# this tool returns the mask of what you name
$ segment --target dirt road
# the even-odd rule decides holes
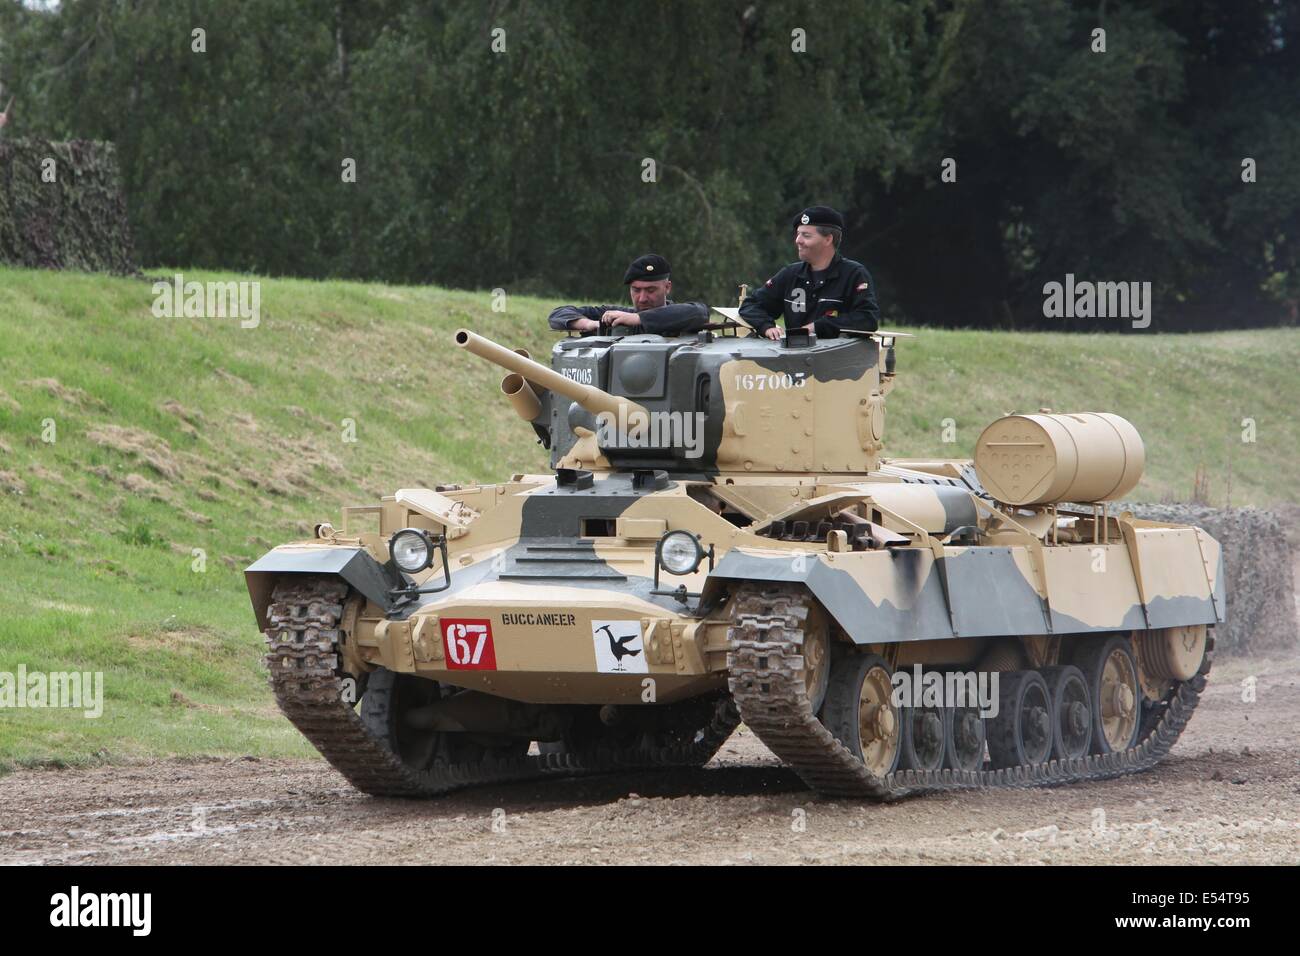
[[[1047,790],[968,792],[925,797],[883,805],[817,799],[743,728],[706,769],[491,787],[426,802],[373,799],[354,792],[324,761],[238,760],[170,761],[72,771],[23,771],[0,779],[0,863],[619,863],[1230,863],[1296,863],[1300,858],[1300,662],[1236,660],[1217,664],[1200,707],[1171,756],[1153,772],[1115,781]],[[1254,677],[1254,702],[1243,702],[1244,681]]]

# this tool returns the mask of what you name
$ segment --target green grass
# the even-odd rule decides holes
[[[306,755],[313,752],[277,713],[261,672],[259,643],[240,570],[274,543],[303,536],[316,520],[337,520],[340,505],[371,502],[399,487],[459,480],[492,480],[546,468],[545,455],[497,392],[501,372],[450,345],[451,332],[462,325],[544,357],[554,336],[544,326],[550,302],[511,296],[506,313],[492,312],[490,294],[337,282],[262,280],[260,327],[242,330],[237,319],[158,319],[149,282],[0,268],[0,669],[103,671],[105,714],[95,721],[70,711],[0,709],[0,770],[20,765],[204,754]],[[1224,500],[1230,469],[1233,504],[1300,500],[1294,457],[1300,329],[1186,336],[1033,334],[923,330],[898,346],[899,385],[890,398],[888,453],[900,456],[967,456],[986,422],[1011,409],[1110,410],[1131,419],[1146,439],[1149,469],[1138,493],[1148,499],[1187,498],[1198,464],[1209,469],[1213,498]],[[1243,445],[1241,419],[1255,418],[1258,442]],[[957,424],[956,443],[940,440],[948,417]],[[355,421],[356,442],[343,442],[343,419]],[[206,571],[191,570],[196,547],[206,552]],[[248,277],[193,272],[199,281]],[[56,441],[41,440],[52,419]]]

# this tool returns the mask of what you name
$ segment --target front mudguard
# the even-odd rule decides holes
[[[268,625],[266,615],[275,581],[286,574],[333,575],[339,577],[387,614],[393,603],[389,591],[405,584],[390,564],[381,564],[362,547],[322,544],[282,545],[265,554],[245,570],[246,581],[259,629],[264,630]]]

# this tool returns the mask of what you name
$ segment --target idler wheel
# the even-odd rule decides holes
[[[814,715],[821,710],[825,698],[830,676],[830,635],[825,616],[815,606],[810,612],[804,628],[803,650],[805,690]]]

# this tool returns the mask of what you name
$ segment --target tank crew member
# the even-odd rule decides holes
[[[786,328],[805,328],[824,338],[836,338],[842,328],[874,332],[879,326],[879,312],[871,276],[861,263],[841,256],[838,251],[843,233],[843,216],[833,208],[818,205],[807,208],[795,218],[795,243],[799,261],[786,266],[743,301],[739,313],[759,334],[771,339],[782,338],[776,321],[784,316]]]
[[[549,317],[550,328],[558,330],[573,329],[585,335],[598,334],[603,326],[625,325],[646,333],[672,336],[691,333],[702,329],[708,322],[709,311],[706,305],[698,302],[674,303],[668,298],[672,288],[669,263],[661,256],[649,254],[638,257],[630,264],[624,278],[624,284],[629,286],[633,312],[617,306],[562,306],[553,310]]]

